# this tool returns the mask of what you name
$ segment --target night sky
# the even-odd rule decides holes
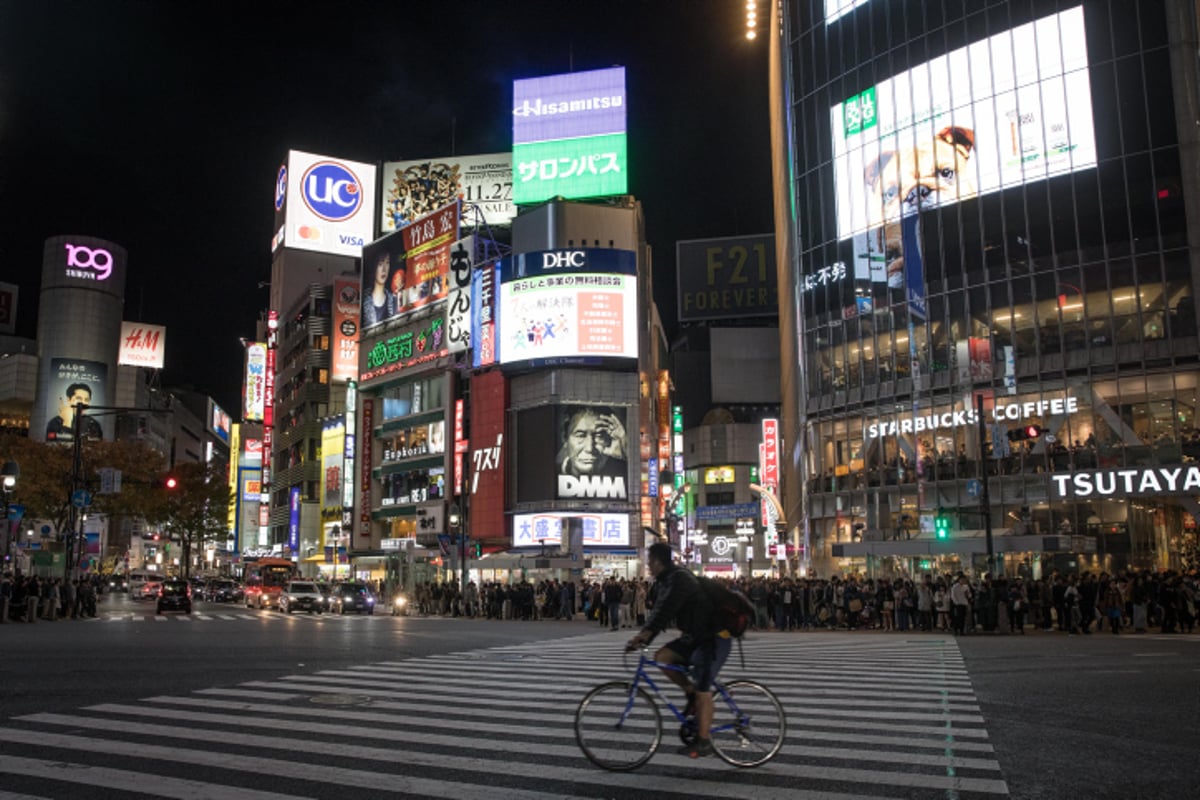
[[[675,240],[771,231],[766,37],[745,41],[743,0],[589,0],[460,2],[255,0],[232,2],[0,0],[0,279],[20,285],[17,334],[34,338],[43,240],[54,234],[86,234],[113,240],[129,250],[125,319],[167,325],[165,385],[194,387],[237,413],[241,360],[240,336],[252,336],[269,294],[257,285],[269,278],[275,171],[289,148],[370,162],[505,151],[511,148],[511,80],[616,65],[627,67],[631,193],[642,201],[655,264],[656,298],[672,335],[675,315],[674,270]]]

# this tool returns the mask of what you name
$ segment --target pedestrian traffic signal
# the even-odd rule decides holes
[[[1035,440],[1041,437],[1045,431],[1039,425],[1028,425],[1022,427],[1009,430],[1007,435],[1010,441],[1016,441]]]
[[[938,540],[945,540],[949,538],[950,528],[950,519],[948,514],[945,509],[939,509],[935,521],[935,535]]]
[[[474,543],[474,557],[478,559],[482,557],[482,544],[479,540]]]

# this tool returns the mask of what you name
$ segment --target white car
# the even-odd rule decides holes
[[[310,581],[290,581],[280,594],[278,607],[281,612],[292,613],[297,610],[306,610],[310,613],[322,613],[325,609],[325,596],[317,585]]]

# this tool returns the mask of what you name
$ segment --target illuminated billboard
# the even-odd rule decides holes
[[[628,547],[630,542],[629,514],[602,514],[537,513],[533,514],[517,514],[513,516],[513,547],[531,547],[561,544],[564,521],[575,519],[581,527],[584,546],[603,546]]]
[[[599,249],[540,251],[516,255],[502,261],[498,313],[499,362],[505,364],[526,361],[541,363],[571,363],[603,358],[638,358],[636,255],[630,251]]]
[[[282,209],[285,216],[283,244],[291,248],[360,258],[363,246],[373,239],[373,216],[376,205],[376,169],[374,165],[291,150],[288,155],[288,162],[276,183],[276,210],[280,208],[280,183],[287,199]]]
[[[222,441],[228,444],[230,440],[231,422],[231,416],[210,399],[209,403],[211,408],[210,423],[210,430]]]
[[[777,280],[775,260],[775,243],[773,234],[755,235],[681,241],[677,242],[678,320],[684,321],[778,315]]]
[[[343,470],[345,431],[344,418],[339,416],[324,420],[322,427],[321,444],[322,478],[321,505],[323,518],[340,521],[343,502]]]
[[[72,442],[74,438],[75,413],[78,405],[107,406],[107,384],[108,366],[100,362],[78,359],[51,358],[49,381],[43,402],[47,404],[47,422],[44,439],[48,442]],[[84,414],[82,434],[85,439],[103,439],[102,427],[95,417]]]
[[[255,342],[247,344],[243,412],[243,421],[263,422],[266,400],[267,344]]]
[[[165,340],[165,327],[137,322],[122,321],[122,325],[118,364],[160,369],[164,366]]]
[[[1096,165],[1096,155],[1083,10],[1078,7],[1034,21],[953,51],[868,88],[831,108],[838,237],[843,239],[869,231],[890,261],[897,261],[901,246],[901,218],[932,208]]]
[[[399,231],[373,242],[363,250],[362,329],[366,331],[416,309],[447,299],[450,287],[450,265],[452,244],[459,238],[460,203],[456,201],[418,220]]]
[[[422,160],[384,163],[381,181],[382,207],[379,230],[386,232],[397,230],[457,199],[464,201],[463,216],[465,224],[508,225],[517,213],[512,198],[512,153],[505,152],[473,156],[453,156]]]
[[[519,204],[539,202],[553,197],[580,198],[624,194],[628,191],[628,166],[626,142],[626,99],[624,66],[605,69],[571,73],[513,81],[513,201]]]
[[[388,335],[375,341],[365,355],[364,371],[359,379],[365,383],[387,375],[393,375],[403,370],[438,359],[449,354],[444,314],[435,314],[399,328],[393,335]]]
[[[627,500],[629,475],[627,417],[627,408],[592,405],[559,405],[557,409],[558,448],[556,453],[557,499],[586,499]]]
[[[332,379],[338,382],[358,378],[358,337],[360,321],[360,290],[358,277],[336,277],[334,285],[333,334],[330,358]]]

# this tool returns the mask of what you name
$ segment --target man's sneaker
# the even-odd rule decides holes
[[[709,756],[713,754],[713,747],[710,739],[704,739],[698,738],[691,744],[685,745],[677,750],[678,753],[693,759]]]

